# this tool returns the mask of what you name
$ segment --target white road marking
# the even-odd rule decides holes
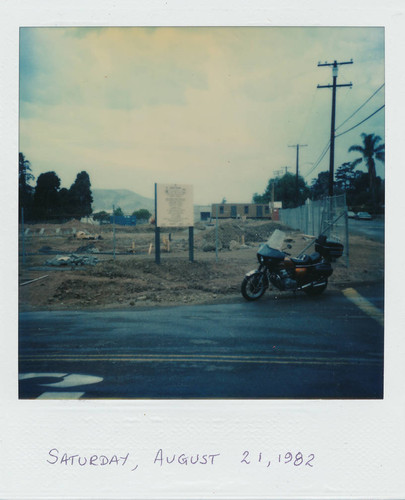
[[[71,388],[83,385],[95,384],[100,382],[104,379],[98,376],[78,374],[56,373],[53,372],[49,373],[39,372],[37,373],[34,372],[28,373],[19,374],[19,380],[25,380],[46,377],[59,379],[63,377],[63,380],[58,382],[37,385],[40,386],[55,388]],[[86,393],[84,392],[63,392],[49,391],[43,393],[36,398],[39,399],[78,399]]]
[[[19,374],[19,380],[24,380],[33,378],[44,377],[50,377],[59,378],[64,377],[68,374],[66,373],[44,373],[40,372],[42,373],[29,373]]]
[[[35,399],[57,400],[74,399],[78,399],[86,393],[84,392],[45,392],[40,395]]]
[[[99,383],[104,379],[102,377],[86,375],[76,374],[70,374],[66,376],[65,375],[64,380],[54,383],[42,384],[38,384],[46,387],[61,388],[66,388],[92,384]]]

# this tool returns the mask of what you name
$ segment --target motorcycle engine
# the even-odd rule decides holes
[[[297,288],[297,281],[290,278],[285,278],[282,282],[284,287],[283,290],[293,290]]]
[[[270,280],[275,286],[281,290],[293,290],[297,288],[297,281],[291,278],[286,270],[282,270],[277,274],[273,274],[270,276]]]

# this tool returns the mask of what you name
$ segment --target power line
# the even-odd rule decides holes
[[[324,157],[329,150],[330,146],[330,140],[327,145],[325,147],[320,156],[311,169],[307,174],[305,174],[304,178],[306,178],[317,168]]]
[[[321,153],[320,152],[320,156],[316,161],[311,169],[304,175],[304,179],[310,176],[313,171],[317,168],[329,149],[330,140]],[[370,101],[386,84],[382,84],[367,100],[343,122],[336,130],[340,128],[345,123],[350,119]],[[383,105],[376,111],[370,115],[365,119],[361,122],[347,130],[337,135],[334,137],[338,137],[346,133],[355,128],[365,121],[370,118],[384,107]]]
[[[313,166],[310,171],[306,174],[303,176],[306,177],[311,173],[312,173],[322,160],[325,155],[329,149],[330,145],[330,139],[323,149],[318,158],[313,164]]]
[[[340,128],[348,121],[359,111],[384,87],[385,84],[382,84],[364,103],[358,108],[345,120],[334,130],[338,130]]]
[[[364,103],[360,106],[344,121],[339,125],[336,130],[338,129],[348,121],[370,101],[384,86],[385,84],[384,82]],[[304,176],[304,178],[308,178],[312,173],[319,165],[325,156],[329,149],[330,145],[330,140],[323,150],[311,169]],[[373,113],[363,120],[349,129],[344,131],[339,134],[335,135],[335,137],[339,137],[349,132],[360,125],[380,111],[386,105],[382,106]]]
[[[329,149],[330,145],[330,141],[322,152],[320,156],[313,166],[309,172],[304,175],[304,178],[306,178],[317,168]],[[386,106],[384,105],[383,105],[373,113],[363,120],[354,126],[342,133],[335,136],[336,137],[338,137],[352,130],[360,125],[373,116],[378,112]]]
[[[386,106],[384,105],[382,105],[382,106],[366,118],[349,129],[335,136],[335,137],[339,137],[343,135],[357,127],[366,121],[377,113]]]
[[[313,166],[309,172],[304,175],[304,178],[306,178],[317,168],[329,149],[330,145],[330,141],[322,152],[320,156]],[[373,116],[378,112],[386,106],[384,105],[377,110],[366,118],[354,126],[342,133],[335,136],[336,137],[338,137],[352,130],[360,125]]]

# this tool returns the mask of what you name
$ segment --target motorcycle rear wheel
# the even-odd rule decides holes
[[[241,286],[241,292],[244,298],[249,301],[253,301],[258,299],[264,294],[266,289],[264,273],[258,272],[257,273],[247,276],[244,279]]]
[[[315,286],[308,287],[304,289],[305,293],[310,296],[317,296],[323,293],[327,287],[327,285],[328,283],[326,279],[326,283],[322,285],[313,287]]]

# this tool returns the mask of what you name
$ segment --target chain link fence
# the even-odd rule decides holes
[[[150,253],[151,245],[154,241],[154,226],[150,225],[146,219],[136,219],[132,214],[108,215],[99,221],[90,216],[82,218],[69,214],[52,217],[42,221],[26,221],[22,210],[19,228],[19,252],[22,266],[25,266],[28,257],[43,256],[42,261],[51,262],[56,265],[55,256],[60,259],[61,264],[71,264],[78,265],[97,262],[97,255],[110,255],[114,257],[118,255],[126,255],[136,253]],[[140,239],[139,231],[145,232],[151,236]],[[62,260],[65,255],[67,260]]]
[[[344,244],[344,254],[346,258],[346,265],[349,266],[349,242],[348,223],[346,199],[345,195],[338,195],[340,196],[329,197],[316,201],[309,200],[303,205],[299,207],[291,209],[280,209],[279,212],[280,221],[293,229],[301,231],[308,235],[316,237],[321,234],[325,235],[330,239]]]

